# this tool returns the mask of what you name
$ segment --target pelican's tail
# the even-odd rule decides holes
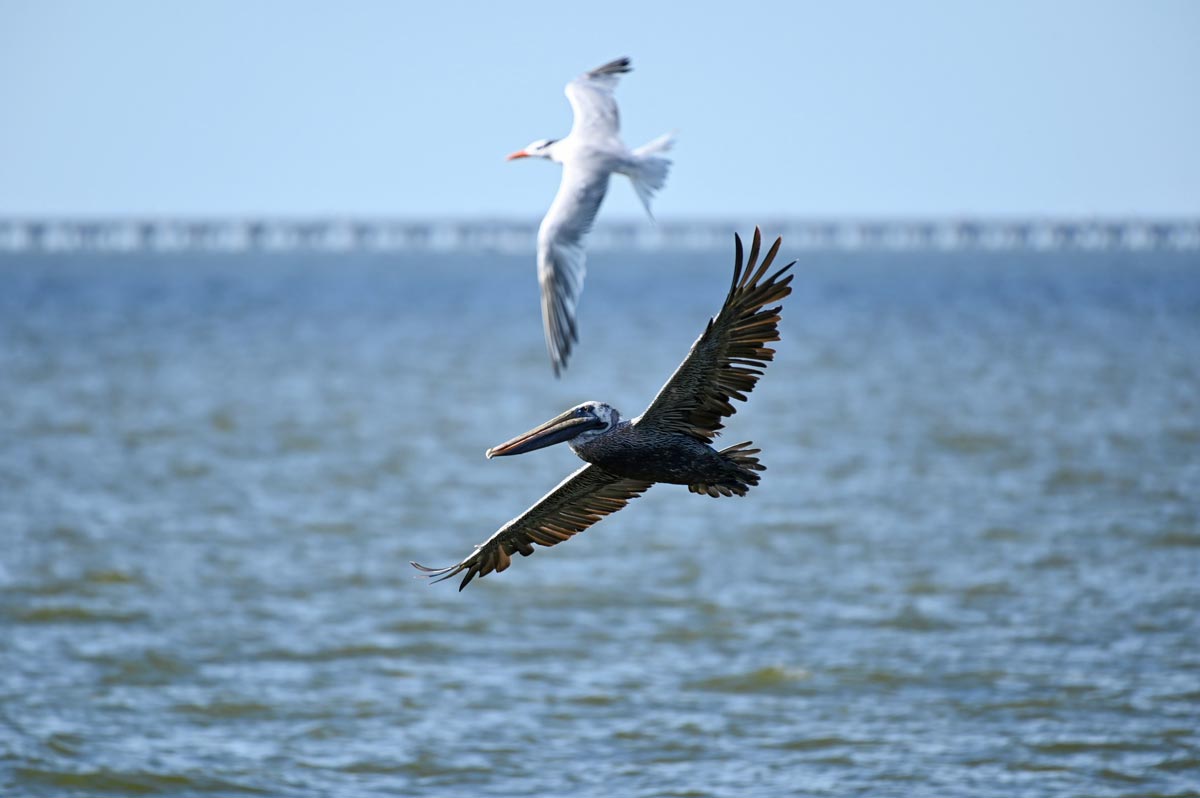
[[[633,150],[630,166],[625,172],[630,178],[636,193],[652,220],[651,202],[656,192],[664,187],[672,161],[660,154],[670,149],[674,142],[674,133],[667,133]]]
[[[750,448],[753,444],[747,441],[729,447],[719,452],[729,467],[727,474],[718,482],[692,484],[688,486],[689,491],[714,497],[737,495],[744,496],[749,489],[758,484],[760,478],[756,472],[766,470],[755,455],[760,453],[762,449]]]

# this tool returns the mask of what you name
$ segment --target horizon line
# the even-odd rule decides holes
[[[0,251],[291,251],[481,251],[520,252],[530,250],[536,239],[539,219],[526,217],[431,218],[339,216],[168,216],[132,215],[124,216],[0,217]],[[886,249],[890,250],[971,249],[1200,249],[1200,217],[1064,216],[989,217],[968,215],[937,217],[760,217],[757,223],[731,215],[727,217],[608,220],[598,223],[589,235],[589,250],[702,250],[726,245],[729,233],[761,227],[803,249]]]

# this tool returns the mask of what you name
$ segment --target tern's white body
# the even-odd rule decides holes
[[[585,237],[591,228],[608,187],[609,177],[615,172],[629,177],[648,214],[653,194],[664,185],[671,162],[659,154],[672,146],[672,135],[665,135],[631,151],[620,138],[619,112],[613,95],[619,75],[630,71],[629,59],[620,59],[588,72],[567,84],[565,91],[575,114],[570,134],[561,140],[538,140],[508,158],[543,157],[563,165],[560,187],[538,231],[538,272],[542,295],[543,322],[549,354],[556,374],[565,366],[577,334],[575,311],[585,275]]]

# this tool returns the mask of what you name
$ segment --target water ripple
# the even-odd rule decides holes
[[[809,254],[786,307],[777,358],[727,433],[762,445],[765,479],[746,499],[712,501],[663,485],[565,545],[543,550],[463,592],[413,579],[407,561],[454,562],[578,465],[565,447],[489,463],[482,450],[587,397],[611,402],[631,416],[649,402],[727,286],[728,253],[654,256],[597,255],[591,269],[578,358],[561,381],[549,378],[524,256],[203,256],[53,255],[0,259],[0,422],[0,794],[37,796],[266,794],[286,798],[453,795],[700,796],[723,798],[787,795],[1196,795],[1200,745],[1200,516],[1194,496],[1200,477],[1200,267],[1193,254]]]

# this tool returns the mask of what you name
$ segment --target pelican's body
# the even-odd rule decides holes
[[[697,492],[706,492],[709,486],[741,495],[760,480],[754,471],[757,461],[737,451],[738,457],[717,451],[710,445],[688,435],[663,430],[650,424],[640,424],[640,418],[619,424],[607,433],[580,442],[570,441],[569,446],[580,459],[604,468],[608,472],[630,479],[694,486]]]
[[[565,441],[588,464],[571,475],[525,513],[509,522],[458,564],[440,570],[417,567],[440,580],[465,572],[460,591],[474,576],[507,569],[513,553],[532,554],[534,544],[550,546],[569,538],[637,497],[656,482],[687,485],[692,492],[717,496],[743,495],[760,480],[757,472],[764,471],[748,441],[718,451],[710,444],[723,426],[722,419],[736,412],[729,400],[744,400],[775,353],[764,344],[778,339],[779,307],[763,308],[791,294],[789,264],[769,277],[764,277],[781,244],[777,239],[759,267],[760,235],[756,228],[747,268],[743,272],[742,247],[738,238],[733,283],[721,311],[711,319],[685,359],[642,415],[627,422],[611,405],[590,400],[486,452],[488,458],[520,454]]]
[[[671,162],[660,154],[671,147],[673,139],[669,133],[631,151],[620,138],[619,115],[614,93],[619,76],[631,71],[629,58],[622,58],[587,72],[566,85],[565,92],[575,115],[570,133],[562,139],[540,139],[509,155],[507,159],[544,158],[563,165],[560,187],[538,230],[537,259],[544,329],[549,356],[556,376],[565,367],[573,345],[577,340],[576,308],[585,277],[585,242],[614,173],[628,176],[649,215],[651,198],[665,183]]]

